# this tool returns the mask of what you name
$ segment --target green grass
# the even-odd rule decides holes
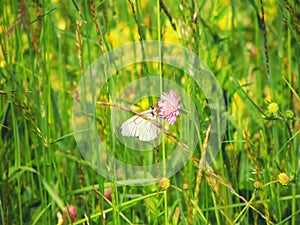
[[[57,213],[70,204],[76,207],[77,212],[75,224],[218,224],[290,224],[295,225],[300,224],[300,161],[300,110],[299,21],[300,9],[297,1],[275,0],[263,1],[263,8],[259,0],[241,1],[132,1],[54,1],[34,2],[6,1],[0,11],[0,204],[0,224],[58,224]],[[227,127],[219,153],[211,165],[202,171],[202,154],[205,150],[207,130],[211,121],[211,113],[202,91],[189,75],[169,65],[147,62],[126,67],[109,79],[99,95],[98,100],[112,103],[121,90],[133,81],[144,77],[155,76],[172,80],[181,87],[194,102],[200,121],[197,125],[199,139],[193,156],[181,170],[171,177],[156,184],[142,186],[122,185],[107,179],[95,172],[82,156],[75,141],[72,120],[73,97],[78,83],[93,61],[103,54],[123,44],[152,39],[176,43],[196,53],[213,72],[223,91],[227,110]],[[164,160],[174,149],[175,143],[164,137],[163,142],[151,151],[132,154],[132,150],[119,141],[113,130],[111,107],[97,105],[96,122],[100,138],[108,151],[120,160],[136,165],[147,165]],[[139,111],[148,109],[158,98],[143,98],[133,110]],[[284,172],[290,179],[284,186],[277,176]],[[270,103],[278,104],[278,111],[272,113]],[[178,135],[182,129],[176,125],[171,131]],[[119,176],[121,172],[112,167],[112,175]],[[130,108],[132,104],[121,99],[118,103],[123,103]],[[186,137],[191,137],[196,134],[187,130]],[[161,82],[158,90],[167,91]],[[157,57],[163,57],[165,52],[157,52]]]

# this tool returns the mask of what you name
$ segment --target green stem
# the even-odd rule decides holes
[[[161,26],[160,7],[160,0],[157,0],[157,26],[158,38],[159,60],[158,64],[160,80],[160,91],[162,94],[163,90],[163,84],[162,80],[163,76],[162,71],[162,55],[161,46],[162,48],[161,39]],[[163,173],[163,177],[166,177],[166,151],[164,141],[164,137],[163,135],[162,147]],[[164,207],[165,225],[168,225],[168,211],[167,190],[165,190],[164,193]]]

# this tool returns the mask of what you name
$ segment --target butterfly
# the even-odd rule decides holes
[[[139,140],[142,141],[146,142],[154,140],[159,135],[160,131],[159,127],[155,124],[153,124],[158,122],[157,109],[153,106],[148,110],[144,111],[140,113],[142,116],[136,115],[134,116],[122,123],[121,127],[121,135],[125,137],[138,137]]]

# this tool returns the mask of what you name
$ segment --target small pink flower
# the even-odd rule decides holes
[[[64,219],[65,217],[67,221],[68,215],[69,214],[72,221],[73,222],[75,222],[76,212],[77,214],[75,206],[71,205],[67,205],[69,206],[63,208],[63,213]]]
[[[105,188],[104,191],[104,195],[107,199],[111,199],[112,189],[113,188]]]
[[[171,89],[169,93],[166,93],[164,91],[161,97],[161,101],[158,101],[158,105],[159,111],[160,109],[159,116],[164,120],[168,120],[169,124],[172,125],[176,122],[176,117],[179,116],[179,109],[181,108],[180,103],[180,98],[177,99],[176,93],[172,90]]]

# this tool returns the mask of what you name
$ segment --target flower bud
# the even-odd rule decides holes
[[[288,184],[290,180],[289,176],[285,173],[280,173],[278,176],[279,182],[283,185],[288,185]]]

